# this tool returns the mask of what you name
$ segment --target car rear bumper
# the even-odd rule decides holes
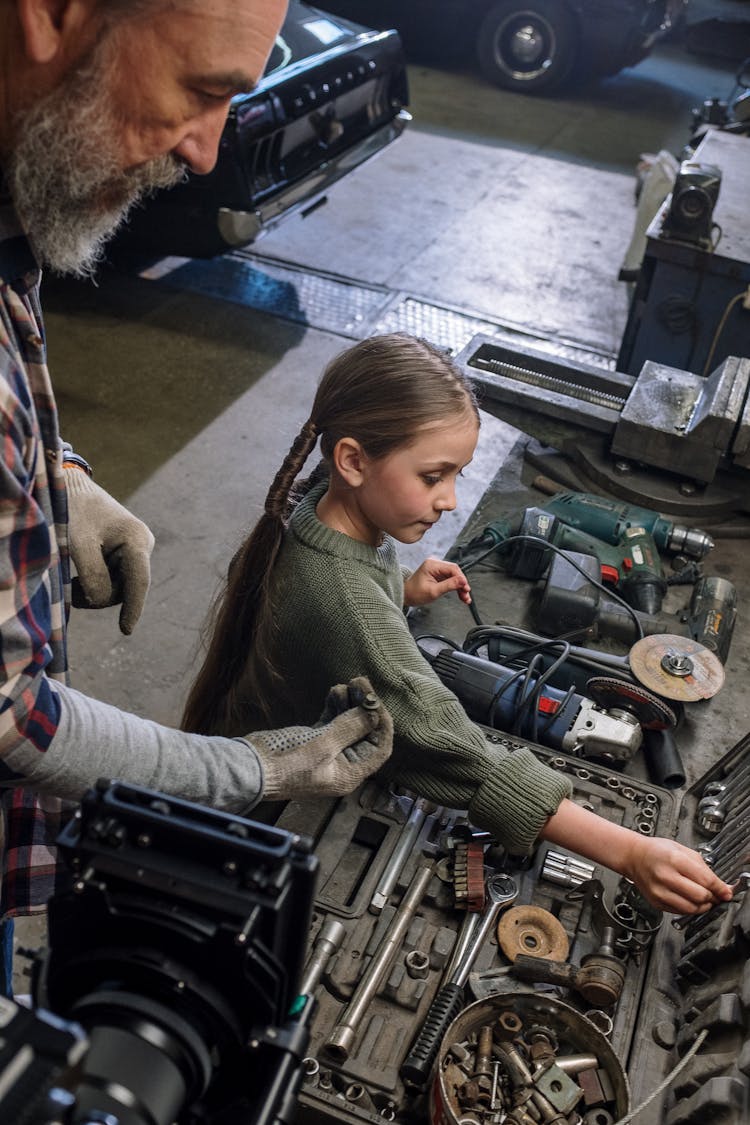
[[[288,187],[251,211],[219,207],[216,216],[216,229],[218,237],[227,250],[250,243],[263,233],[273,228],[280,219],[314,206],[336,182],[359,165],[371,159],[399,137],[411,119],[411,115],[403,108],[392,120],[319,168],[316,174]]]

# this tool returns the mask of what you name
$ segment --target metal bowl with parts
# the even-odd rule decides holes
[[[513,993],[476,1001],[463,1010],[449,1027],[440,1048],[439,1061],[430,1094],[430,1125],[478,1125],[503,1119],[501,1114],[513,1111],[512,1121],[567,1121],[576,1113],[581,1120],[593,1120],[592,1113],[601,1121],[614,1122],[630,1112],[630,1091],[627,1076],[610,1043],[594,1023],[569,1005],[540,993]]]

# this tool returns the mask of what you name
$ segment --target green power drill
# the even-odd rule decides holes
[[[621,544],[628,528],[639,527],[650,533],[659,550],[676,554],[681,553],[697,559],[703,558],[714,546],[714,542],[709,535],[702,531],[676,524],[655,511],[582,492],[559,492],[554,494],[542,505],[545,510],[554,514],[564,523],[611,544]]]
[[[509,575],[535,581],[543,576],[550,563],[554,548],[593,556],[598,560],[602,581],[607,583],[633,608],[652,616],[660,611],[667,586],[653,536],[641,527],[627,527],[619,544],[613,544],[564,523],[556,515],[545,508],[529,507],[520,513],[493,522],[485,527],[482,533],[458,552],[447,556],[467,567],[496,550],[499,563]]]

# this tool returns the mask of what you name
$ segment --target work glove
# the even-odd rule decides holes
[[[392,749],[393,725],[390,715],[375,694],[367,678],[358,677],[348,683],[332,688],[327,697],[322,715],[313,727],[296,726],[248,735],[247,739],[258,753],[264,772],[264,799],[285,800],[293,797],[342,796],[353,791],[388,760]]]
[[[150,584],[150,557],[155,540],[148,527],[99,486],[84,472],[77,468],[65,469],[68,506],[70,554],[78,575],[72,584],[72,605],[81,608],[101,608],[122,603],[119,619],[120,631],[129,636],[141,615]]]

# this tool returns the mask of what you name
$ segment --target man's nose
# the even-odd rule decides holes
[[[209,173],[215,166],[218,154],[219,143],[227,117],[227,107],[222,107],[193,121],[179,142],[172,150],[173,155],[186,164],[193,173],[200,174]]]

